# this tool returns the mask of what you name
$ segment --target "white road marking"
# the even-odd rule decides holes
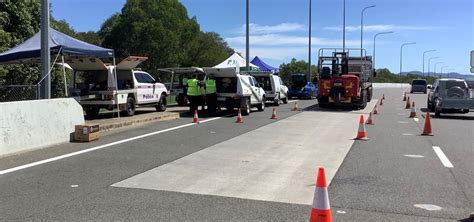
[[[80,186],[78,185],[71,185],[72,188],[76,188]]]
[[[19,166],[1,171],[0,170],[0,175],[2,175],[13,172],[32,167],[59,160],[78,155],[90,152],[108,147],[128,142],[163,133],[183,128],[191,126],[196,125],[195,123],[186,124],[170,128],[149,133],[118,141],[106,144],[75,152],[66,154],[59,156],[39,161]],[[217,117],[201,121],[200,123],[204,123],[208,122],[222,118],[223,117]]]
[[[405,157],[416,158],[422,158],[425,156],[421,155],[409,154],[404,155]]]
[[[448,168],[453,168],[453,166],[452,164],[444,153],[439,146],[433,146],[433,148],[435,152],[444,166]]]
[[[288,103],[296,102],[300,100],[288,100]]]
[[[406,121],[398,121],[398,123],[403,124],[409,123]]]
[[[436,205],[428,204],[415,204],[414,207],[420,208],[425,210],[432,211],[438,211],[442,209],[442,207]]]
[[[401,135],[408,136],[414,136],[414,134],[408,133],[404,133]]]
[[[336,212],[340,214],[346,214],[346,211],[342,210],[337,210]]]
[[[413,119],[415,122],[419,122],[419,118],[415,118],[417,117],[413,118]]]

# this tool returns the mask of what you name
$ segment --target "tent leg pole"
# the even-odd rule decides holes
[[[68,89],[67,84],[66,73],[65,69],[64,56],[65,55],[61,54],[62,63],[63,75],[64,81],[65,93],[65,97],[69,97],[67,87]]]
[[[174,77],[175,73],[173,70],[172,73],[170,85],[168,91],[168,95],[169,95],[168,97],[170,101],[168,101],[168,104],[171,104],[172,100],[171,102],[171,92],[173,88]]]
[[[120,109],[118,99],[118,85],[117,74],[116,70],[117,70],[115,57],[115,55],[113,59],[114,71],[115,85],[113,94],[115,98],[117,106],[117,113],[119,120],[120,118]]]

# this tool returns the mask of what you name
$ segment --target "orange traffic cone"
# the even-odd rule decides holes
[[[294,107],[292,110],[293,111],[299,111],[298,103],[296,101]]]
[[[385,98],[384,93],[382,99],[385,100]]]
[[[407,99],[406,92],[404,92],[403,101],[406,101]]]
[[[273,108],[271,119],[278,119],[277,116],[276,112],[276,108]]]
[[[318,170],[315,192],[314,191],[313,205],[312,207],[309,222],[331,222],[332,220],[328,193],[326,179],[325,174],[325,170],[322,166]]]
[[[243,118],[241,114],[241,110],[239,107],[238,112],[236,123],[243,123]]]
[[[415,102],[413,101],[412,103],[411,110],[409,118],[414,118],[418,115],[416,115]]]
[[[373,114],[376,115],[378,114],[377,105],[378,104],[376,104],[373,110]]]
[[[196,109],[194,113],[193,123],[200,123],[198,116],[198,112]]]
[[[429,112],[427,112],[426,115],[424,127],[424,129],[421,135],[428,136],[433,136],[431,123],[430,116]]]
[[[369,116],[366,123],[368,125],[375,125],[374,121],[372,119],[372,111],[371,113],[370,111]]]
[[[364,118],[362,114],[360,117],[359,126],[359,128],[355,140],[368,140],[367,134],[364,122]]]
[[[411,108],[410,103],[410,97],[407,97],[406,104],[406,105],[405,109],[410,109]]]
[[[382,106],[383,106],[383,99],[384,98],[380,99],[380,101],[379,105]]]

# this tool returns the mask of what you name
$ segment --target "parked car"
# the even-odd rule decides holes
[[[428,96],[427,102],[427,106],[430,111],[435,113],[436,116],[440,116],[441,113],[453,112],[458,113],[468,113],[470,109],[474,109],[474,100],[473,96],[468,88],[466,81],[461,79],[439,79],[434,82],[433,88],[430,92]]]
[[[252,107],[257,107],[258,111],[263,111],[265,108],[266,95],[264,90],[254,77],[249,75],[242,75],[236,72],[234,68],[203,68],[207,78],[215,79],[216,83],[217,101],[217,107],[224,107],[228,110],[234,110],[234,108],[241,108],[243,115],[249,115]]]
[[[250,75],[255,77],[255,78],[260,85],[261,85],[265,92],[266,97],[266,101],[271,101],[274,105],[279,106],[281,100],[284,104],[288,104],[288,87],[286,86],[285,85],[280,77],[274,74],[267,72],[251,72]]]
[[[413,79],[411,83],[411,88],[410,93],[418,92],[422,92],[422,93],[426,94],[427,92],[428,87],[427,82],[425,79]]]
[[[312,99],[316,97],[317,91],[317,86],[313,83],[308,81],[308,80],[305,74],[292,74],[291,77],[292,84],[288,92],[288,96],[290,99],[295,97],[299,99],[305,98],[308,99]]]
[[[101,63],[100,67],[104,67],[101,69],[91,70],[89,69],[84,71],[84,75],[87,77],[85,82],[79,85],[80,95],[76,95],[79,102],[83,107],[88,117],[94,117],[98,115],[101,108],[112,110],[118,107],[120,111],[124,111],[125,115],[130,116],[134,115],[137,106],[155,106],[157,111],[165,111],[167,106],[166,97],[169,94],[165,85],[154,79],[151,75],[146,72],[133,69],[148,58],[144,57],[136,57],[130,56],[115,66],[111,65],[106,66],[100,61],[94,61],[94,63]],[[80,61],[68,61],[72,67],[80,67],[80,65],[74,63]],[[82,67],[94,67],[92,65]],[[115,74],[117,77],[117,81],[115,81]]]

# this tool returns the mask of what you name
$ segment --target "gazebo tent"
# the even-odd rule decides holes
[[[68,65],[64,63],[64,59],[72,60],[73,59],[82,61],[86,59],[94,60],[95,58],[104,59],[112,59],[115,67],[115,61],[113,49],[104,48],[81,41],[51,28],[49,28],[49,33],[50,37],[49,41],[51,56],[55,58],[53,64],[56,64],[56,60],[61,56],[64,79],[65,77],[65,69]],[[41,32],[39,32],[24,42],[0,54],[0,64],[36,63],[40,63],[41,47]],[[116,73],[114,73],[114,79],[109,83],[115,87],[117,82]],[[39,81],[38,86],[43,81],[44,77]],[[65,80],[65,89],[67,94],[67,85]],[[51,70],[50,68],[48,75],[50,75]],[[75,68],[72,63],[72,68]]]
[[[276,73],[280,70],[279,69],[271,66],[266,63],[257,56],[250,62],[253,64],[259,67],[260,69],[260,71]]]
[[[221,63],[213,67],[214,68],[234,68],[238,71],[242,71],[246,69],[246,60],[237,53],[235,53]],[[251,71],[259,71],[259,67],[251,63],[249,63],[249,64]]]

